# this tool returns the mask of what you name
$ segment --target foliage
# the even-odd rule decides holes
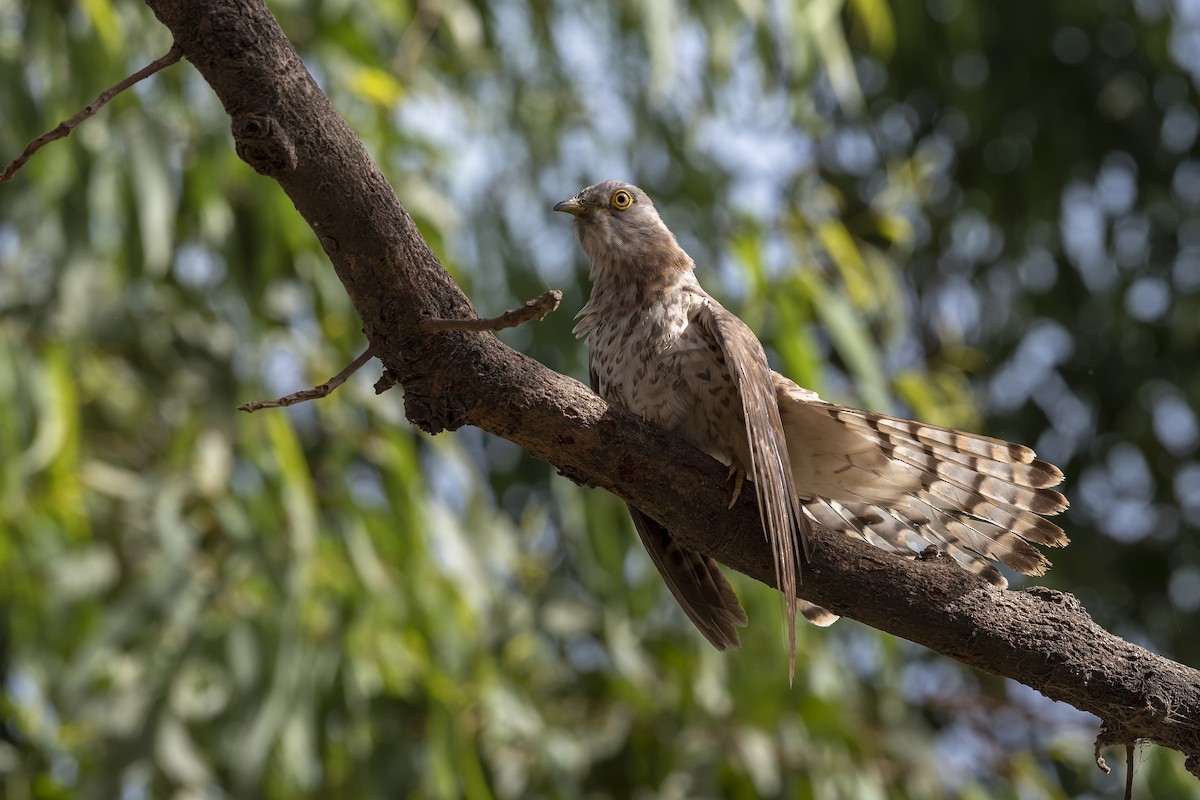
[[[762,586],[737,582],[753,623],[738,654],[712,653],[673,606],[613,497],[573,486],[508,443],[470,430],[430,439],[406,425],[397,395],[374,396],[364,374],[329,398],[282,412],[235,415],[236,404],[324,381],[363,346],[356,319],[313,237],[276,185],[256,175],[232,154],[224,112],[186,62],[123,95],[0,190],[0,569],[6,672],[0,762],[6,796],[574,796],[1018,797],[1119,796],[1121,781],[1090,764],[1093,720],[846,621],[829,631],[802,630],[796,686],[788,690],[775,598]],[[1195,24],[1154,3],[1055,6],[934,0],[927,4],[483,2],[288,1],[271,6],[321,84],[371,149],[433,247],[485,316],[556,286],[566,290],[563,312],[501,336],[561,372],[583,374],[569,314],[587,295],[580,254],[552,203],[603,177],[631,177],[650,192],[713,290],[760,332],[784,372],[833,398],[977,428],[969,379],[980,377],[993,430],[1032,443],[1076,474],[1073,538],[1049,579],[1081,596],[1112,627],[1195,664],[1196,550],[1195,378],[1178,368],[1197,339],[1196,71],[1186,46]],[[9,154],[170,45],[163,29],[137,4],[0,1],[0,154]],[[1140,754],[1138,781],[1151,796],[1178,796],[1195,786],[1173,754]]]
[[[963,6],[940,27],[909,17],[898,24],[925,31],[941,59],[895,58],[888,72],[929,102],[914,119],[917,137],[938,143],[948,154],[941,199],[929,207],[923,226],[931,243],[911,264],[920,285],[926,335],[941,342],[988,343],[993,358],[985,394],[995,430],[1029,442],[1073,476],[1068,526],[1078,543],[1056,559],[1053,584],[1077,593],[1103,624],[1187,663],[1200,663],[1200,551],[1196,543],[1200,489],[1199,375],[1188,369],[1200,340],[1200,165],[1197,157],[1199,67],[1195,45],[1200,29],[1194,11],[1159,3],[1036,6],[1043,24],[1024,31],[1031,4]]]

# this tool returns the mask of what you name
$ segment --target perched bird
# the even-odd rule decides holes
[[[642,190],[626,182],[602,181],[553,207],[574,217],[577,236],[588,259],[593,287],[574,333],[587,337],[591,388],[604,398],[677,433],[727,466],[736,480],[731,508],[747,475],[753,482],[787,612],[791,665],[794,670],[796,609],[815,624],[828,625],[838,618],[824,609],[796,599],[800,554],[809,555],[806,535],[812,522],[862,538],[884,549],[912,554],[933,543],[966,568],[1001,586],[1006,583],[993,560],[1026,574],[1042,574],[1050,563],[1034,544],[1065,546],[1068,541],[1061,528],[1041,516],[1057,514],[1068,506],[1065,497],[1053,489],[1063,479],[1060,470],[1021,445],[832,404],[770,369],[763,347],[749,328],[702,289],[693,272],[694,265]],[[748,617],[714,560],[681,547],[666,528],[631,505],[630,512],[641,539],[667,585],[696,627],[719,650],[737,646]]]

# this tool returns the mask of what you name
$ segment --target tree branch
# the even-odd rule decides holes
[[[82,110],[67,120],[61,122],[53,129],[43,134],[28,144],[21,154],[8,165],[0,175],[0,182],[8,182],[36,152],[51,142],[65,138],[86,119],[94,115],[115,96],[144,79],[180,60],[182,52],[178,46],[173,45],[166,54],[104,91]]]
[[[552,289],[536,298],[527,301],[523,306],[509,310],[494,318],[476,319],[459,319],[425,318],[420,321],[419,327],[426,332],[445,331],[495,331],[518,326],[530,321],[539,321],[557,308],[562,298],[562,290]]]
[[[723,466],[672,436],[601,400],[579,382],[555,373],[490,336],[458,332],[428,334],[418,322],[423,317],[474,318],[469,302],[434,256],[366,150],[318,88],[261,0],[146,0],[231,114],[238,153],[257,170],[277,180],[317,235],[364,323],[364,329],[388,376],[404,385],[406,413],[412,423],[432,434],[470,424],[513,441],[580,484],[605,488],[672,528],[683,544],[773,586],[772,562],[752,500],[728,509]],[[1101,718],[1103,746],[1148,740],[1186,753],[1188,770],[1200,777],[1200,673],[1118,638],[1097,626],[1074,597],[1044,588],[1003,592],[943,559],[920,561],[891,554],[820,528],[814,532],[816,555],[803,577],[800,595],[840,614],[923,645],[969,665],[1016,680]]]
[[[286,407],[310,400],[324,398],[338,388],[374,356],[373,348],[369,347],[348,365],[326,382],[311,389],[296,391],[272,401],[253,401],[239,405],[237,409],[248,413],[253,413],[261,409]]]
[[[526,302],[523,306],[509,310],[496,317],[465,319],[424,318],[419,321],[420,328],[426,332],[465,331],[494,331],[515,327],[530,321],[540,320],[557,308],[562,298],[562,291],[554,289]],[[375,355],[373,348],[369,346],[365,351],[329,380],[311,389],[300,390],[270,401],[253,401],[239,405],[237,409],[252,414],[261,409],[287,407],[311,400],[324,398],[337,389]],[[378,394],[394,385],[395,381],[382,379],[376,385]]]

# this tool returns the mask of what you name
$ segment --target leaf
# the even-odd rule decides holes
[[[869,333],[862,323],[862,317],[844,296],[826,287],[812,274],[806,273],[798,277],[813,298],[816,315],[828,332],[838,352],[847,364],[855,380],[864,404],[869,408],[883,410],[890,408],[891,402],[885,378],[886,373],[880,360],[878,350],[872,341]]]
[[[350,89],[361,98],[375,104],[390,108],[400,101],[405,93],[403,87],[393,75],[378,68],[366,66],[361,66],[351,73],[348,81]]]

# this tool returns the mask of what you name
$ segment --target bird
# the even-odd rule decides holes
[[[933,545],[965,568],[1002,587],[1007,583],[996,562],[1028,575],[1042,575],[1051,563],[1035,545],[1065,547],[1069,538],[1048,518],[1067,509],[1067,499],[1057,490],[1064,473],[1022,445],[827,402],[771,368],[765,350],[752,329],[700,287],[693,259],[683,250],[646,193],[633,184],[610,179],[588,187],[552,207],[573,217],[575,232],[590,265],[591,294],[578,314],[574,334],[587,340],[589,385],[602,398],[678,435],[729,467],[734,507],[747,477],[753,484],[787,621],[790,675],[795,675],[796,613],[822,627],[839,619],[832,611],[796,598],[802,560],[811,561],[811,527],[814,523],[897,553],[916,554]],[[640,539],[672,594],[696,628],[718,651],[737,647],[749,618],[715,560],[683,547],[668,528],[630,504],[629,511]]]

